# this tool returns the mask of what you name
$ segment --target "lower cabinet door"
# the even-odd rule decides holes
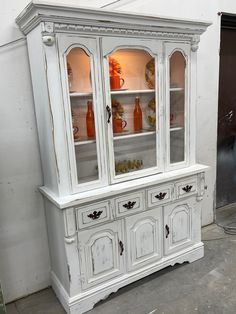
[[[124,271],[124,263],[123,259],[124,249],[124,242],[122,238],[121,225],[120,220],[115,222],[106,224],[106,225],[91,229],[92,230],[83,231],[78,234],[79,252],[81,263],[81,279],[83,288],[88,288],[106,281],[123,273]]]
[[[161,226],[162,226],[162,208],[157,208],[152,210],[151,210],[126,218],[127,245],[127,256],[128,270],[131,271],[145,266],[149,264],[153,263],[158,260],[162,257],[162,234],[163,234]]]
[[[192,229],[192,222],[193,210],[196,201],[193,199],[188,200],[182,200],[182,202],[175,203],[164,207],[164,251],[166,255],[176,252],[189,246],[193,244]]]

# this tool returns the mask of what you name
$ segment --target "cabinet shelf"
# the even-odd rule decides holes
[[[86,92],[82,93],[74,92],[70,92],[70,97],[91,97],[92,96],[92,92]]]
[[[170,128],[170,132],[183,130],[184,128],[180,126],[181,127],[172,127]]]
[[[74,144],[76,146],[90,144],[96,143],[96,140],[94,139],[80,139],[82,140],[75,141]]]
[[[169,89],[170,91],[171,92],[182,91],[185,89],[183,88],[176,87],[175,89],[174,87]]]
[[[110,93],[112,95],[124,95],[141,94],[150,94],[155,93],[155,90],[153,89],[148,89],[144,90],[146,89],[140,90],[130,90],[126,89],[128,90],[111,90]]]
[[[150,130],[152,131],[144,130],[142,132],[132,133],[124,133],[122,134],[121,132],[121,135],[117,135],[113,136],[114,141],[116,140],[132,138],[137,137],[150,136],[156,134],[156,131]]]

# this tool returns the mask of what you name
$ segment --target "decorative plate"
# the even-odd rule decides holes
[[[147,84],[150,89],[154,89],[155,87],[155,61],[153,57],[146,65],[145,70],[145,77]]]
[[[154,128],[156,125],[156,103],[155,98],[153,98],[148,102],[147,109],[147,113],[146,111],[147,117],[147,122],[150,126]]]

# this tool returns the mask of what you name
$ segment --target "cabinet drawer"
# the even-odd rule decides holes
[[[115,208],[116,216],[118,217],[126,215],[131,214],[142,211],[144,209],[143,205],[144,193],[142,192],[136,192],[138,193],[134,193],[120,197],[115,199]]]
[[[176,188],[177,198],[180,198],[192,195],[197,193],[197,177],[193,177],[188,179],[187,179],[183,181],[179,182],[176,183]]]
[[[108,201],[98,203],[78,208],[77,209],[77,220],[78,226],[80,229],[88,227],[104,222],[111,220],[110,207],[110,202]]]
[[[166,203],[172,200],[172,193],[173,185],[164,185],[166,186],[161,186],[149,189],[147,191],[148,207],[153,207],[159,204]]]

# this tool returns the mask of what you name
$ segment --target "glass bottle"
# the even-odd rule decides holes
[[[90,138],[94,138],[95,136],[95,129],[94,118],[94,114],[92,105],[92,101],[90,100],[88,100],[87,105],[86,123],[87,129],[87,136]]]
[[[142,129],[142,111],[140,105],[140,99],[139,97],[135,97],[135,105],[133,115],[134,121],[133,119],[134,125],[134,130],[135,132],[143,130]]]

